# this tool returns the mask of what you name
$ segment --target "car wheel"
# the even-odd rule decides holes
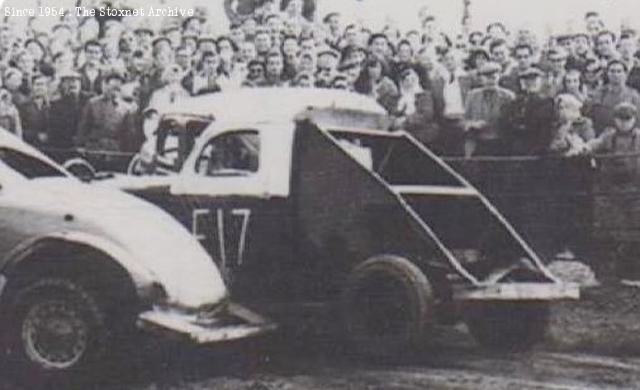
[[[479,303],[469,308],[466,322],[471,334],[480,345],[489,349],[500,351],[526,351],[544,339],[548,323],[549,307],[547,303],[531,303],[498,302],[494,303]]]
[[[63,167],[73,175],[82,181],[89,182],[95,179],[97,173],[95,169],[89,162],[82,158],[74,158],[64,162]]]
[[[432,319],[433,303],[432,287],[424,273],[411,262],[401,257],[385,255],[373,258],[356,267],[351,275],[343,297],[343,313],[346,336],[351,343],[359,352],[372,357],[392,357],[401,352],[407,352],[421,345]]]
[[[128,165],[127,170],[127,174],[130,175],[136,176],[140,176],[144,174],[143,160],[140,154],[136,154],[131,160]]]
[[[26,388],[79,379],[91,375],[92,370],[105,354],[109,334],[106,327],[105,315],[96,298],[89,290],[73,280],[61,278],[48,278],[25,283],[16,291],[9,309],[11,314],[6,334],[7,338],[9,363],[22,382],[31,384]]]

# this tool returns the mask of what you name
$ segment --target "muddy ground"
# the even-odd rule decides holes
[[[172,346],[152,347],[145,353],[145,362],[132,368],[127,376],[120,374],[110,382],[93,388],[103,390],[198,390],[205,389],[280,390],[307,389],[364,390],[391,389],[395,390],[424,389],[593,389],[607,388],[640,389],[640,288],[610,284],[585,290],[581,301],[556,304],[552,311],[551,323],[546,342],[529,353],[503,354],[489,353],[476,346],[463,325],[452,328],[438,329],[434,338],[438,341],[420,356],[394,362],[365,362],[348,354],[346,350],[318,338],[292,340],[287,347],[249,343],[240,343],[216,349],[195,349]],[[0,381],[1,389],[23,390]]]

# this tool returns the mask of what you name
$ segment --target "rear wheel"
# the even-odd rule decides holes
[[[490,303],[479,303],[470,308],[466,322],[470,332],[479,344],[489,349],[503,351],[521,351],[530,349],[536,344],[544,339],[548,323],[549,311],[549,304],[540,302],[530,303],[502,302],[494,302]]]
[[[375,357],[391,356],[412,350],[421,345],[431,322],[433,307],[433,295],[431,286],[427,278],[419,268],[404,258],[384,255],[373,258],[356,267],[352,274],[343,298],[343,313],[347,338],[360,353]]]
[[[7,359],[13,371],[28,388],[64,383],[89,377],[93,372],[95,367],[105,355],[109,338],[109,333],[106,327],[105,312],[99,303],[96,295],[76,281],[64,278],[48,278],[23,283],[12,296],[11,304],[8,309],[10,314],[6,330]]]

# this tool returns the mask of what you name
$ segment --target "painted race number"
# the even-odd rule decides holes
[[[192,234],[197,239],[209,250],[211,254],[218,254],[221,268],[233,268],[243,264],[246,251],[247,235],[251,213],[251,209],[194,209],[192,213]]]

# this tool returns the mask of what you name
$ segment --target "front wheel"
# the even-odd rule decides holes
[[[549,305],[545,303],[534,302],[530,303],[508,302],[477,303],[469,310],[466,322],[470,332],[481,346],[494,350],[503,351],[522,351],[527,350],[543,340],[547,329],[549,314]]]
[[[14,371],[28,388],[75,380],[89,375],[94,367],[105,354],[109,334],[105,325],[105,315],[96,298],[90,291],[77,282],[68,279],[48,278],[25,283],[12,296],[12,303],[8,310],[9,320],[6,330],[7,358]]]

